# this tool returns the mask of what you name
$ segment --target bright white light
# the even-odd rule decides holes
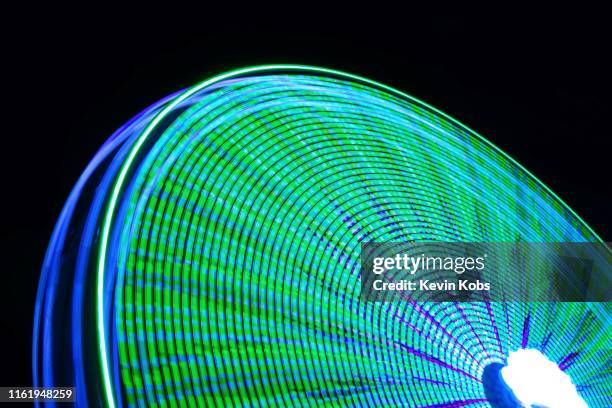
[[[532,349],[520,349],[509,354],[507,366],[503,367],[501,371],[502,378],[522,404],[527,407],[534,405],[552,408],[584,408],[588,405],[578,394],[570,377],[538,350]]]

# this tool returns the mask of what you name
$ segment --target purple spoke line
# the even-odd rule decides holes
[[[590,323],[584,323],[588,316],[589,318],[589,313],[583,313],[580,319],[580,321],[576,326],[575,324],[576,330],[575,336],[579,336],[581,329],[583,333],[581,337],[577,340],[571,343],[574,343],[572,344],[582,345],[585,339],[590,333],[590,331],[586,329],[583,329],[584,324],[592,324],[592,319]]]
[[[363,335],[366,339],[368,338],[375,344],[382,344],[386,343],[387,345],[395,348],[398,347],[401,349],[408,350],[410,353],[419,357],[457,372],[481,382],[479,379],[462,370],[456,368],[451,365],[431,356],[425,354],[419,351],[401,343],[391,341],[385,338],[379,337],[375,335],[366,333],[356,333]],[[450,385],[450,384],[440,381],[412,376],[412,378],[432,383]],[[403,321],[411,327],[420,332],[419,330],[408,322]],[[373,378],[371,379],[377,383],[381,383],[377,379]],[[405,384],[405,382],[400,379],[399,384]],[[388,379],[383,383],[389,383]],[[395,384],[395,380],[391,381]]]
[[[429,378],[420,377],[416,376],[411,377],[417,380],[432,383],[439,385],[451,385],[448,383],[440,380],[436,380]]]
[[[543,341],[540,347],[541,352],[543,352],[544,353],[548,344],[552,336],[552,331],[550,331],[546,336]]]
[[[482,342],[479,335],[476,332],[473,327],[471,323],[468,319],[459,303],[455,303],[456,308],[458,309],[463,319],[469,327],[471,331],[474,335],[476,339],[489,359],[491,356],[489,352],[485,346]]]
[[[503,355],[503,348],[499,334],[495,320],[494,316],[493,315],[491,307],[491,303],[487,301],[488,302],[485,302],[488,314],[490,318],[491,324],[493,328],[496,339],[498,343],[499,348],[499,352]]]
[[[423,336],[429,340],[433,342],[435,339],[430,336],[430,335],[425,333],[420,329],[415,326],[411,323],[396,315],[400,320],[410,328],[417,332],[418,334]],[[430,382],[439,383],[447,385],[451,385],[450,384],[440,381],[429,379],[425,379],[413,376],[413,378]],[[465,350],[467,354],[470,352],[458,342],[454,337],[450,336],[455,342],[456,344],[460,344],[461,348]],[[474,358],[475,357],[470,354],[470,355],[474,360]],[[400,343],[399,342],[400,346],[404,346]]]
[[[523,327],[522,334],[521,348],[526,348],[528,341],[530,329],[531,314],[531,310],[527,315],[524,321]]]
[[[475,356],[454,336],[443,327],[429,312],[425,310],[414,301],[411,301],[410,303],[416,311],[430,321],[435,325],[437,329],[441,330],[443,334],[444,334],[448,337],[463,350],[473,359],[475,360]],[[413,326],[401,316],[395,314],[394,316],[404,323]],[[428,338],[430,337],[426,335]]]
[[[482,380],[477,377],[470,374],[469,373],[441,360],[428,354],[422,352],[414,348],[399,342],[394,342],[398,345],[403,349],[416,356],[424,359],[435,364],[452,370],[463,375],[473,379],[482,384]]]
[[[563,358],[562,358],[558,364],[559,368],[564,371],[576,362],[576,358],[581,354],[580,350],[573,352],[571,352]],[[578,336],[583,328],[586,319],[589,314],[582,314],[580,321],[576,326],[576,331],[575,336]],[[583,331],[585,332],[580,336],[578,340],[571,343],[579,345],[579,348],[583,346],[582,344],[589,333],[588,329]]]
[[[572,352],[563,358],[561,360],[558,364],[559,368],[564,371],[568,368],[575,363],[575,358],[579,356],[581,352],[579,351],[575,351],[577,352]]]
[[[429,333],[429,332],[426,333],[422,330],[413,324],[408,321],[397,315],[393,316],[397,318],[398,318],[400,322],[404,324],[414,331],[418,333],[419,335],[423,336],[432,342],[436,340]]]
[[[380,349],[381,352],[388,350],[383,346],[394,347],[398,346],[393,342],[386,338],[377,336],[374,334],[363,332],[355,328],[349,328],[343,330],[346,332],[351,333],[355,336],[360,336],[364,337],[366,341],[360,342],[367,350],[362,353],[362,356],[369,357],[372,349]],[[372,377],[368,378],[366,377],[369,381],[373,381],[377,384],[381,382],[379,378]],[[393,380],[394,385],[396,382],[402,385],[407,384],[400,378]],[[387,379],[381,383],[388,383],[390,381]],[[341,328],[338,325],[337,328]]]
[[[457,400],[452,402],[423,406],[420,408],[460,408],[469,405],[488,402],[488,399],[475,399]]]
[[[509,345],[510,343],[511,345],[511,340],[512,330],[510,325],[509,314],[509,308],[508,303],[504,302],[503,305],[504,311],[504,315],[506,326],[507,337],[506,339]]]
[[[484,302],[486,306],[488,315],[490,319],[491,325],[493,328],[494,332],[498,345],[499,352],[503,355],[503,347],[500,336],[498,331],[496,322],[492,312],[491,305],[491,297],[487,292],[484,296],[485,300]],[[487,350],[485,348],[488,357],[491,357]],[[479,341],[480,343],[480,338]]]
[[[370,339],[375,344],[380,343],[384,344],[385,342],[388,346],[397,347],[407,351],[411,354],[424,359],[433,363],[452,370],[463,375],[473,379],[481,384],[482,380],[470,374],[465,371],[455,367],[454,366],[439,359],[422,352],[400,342],[389,340],[385,338],[379,337],[373,334],[363,333],[359,333],[363,336]],[[439,381],[425,379],[425,381],[432,382],[437,382]],[[409,322],[403,322],[413,327]],[[405,382],[400,381],[400,385]],[[451,336],[455,341],[457,340]],[[412,377],[415,378],[422,379],[417,377]],[[447,384],[447,383],[440,382],[440,383]]]

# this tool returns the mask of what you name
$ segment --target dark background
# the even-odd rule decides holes
[[[611,241],[609,162],[610,146],[610,31],[603,10],[572,9],[466,10],[462,13],[422,11],[411,8],[378,10],[372,5],[360,12],[303,4],[258,11],[236,4],[233,10],[194,9],[169,5],[153,16],[153,3],[140,9],[78,9],[53,5],[46,9],[27,3],[30,9],[4,15],[16,25],[3,25],[3,79],[7,109],[3,109],[2,158],[2,283],[3,319],[0,385],[31,385],[31,333],[34,298],[40,266],[55,221],[70,190],[96,150],[112,132],[145,107],[172,92],[229,69],[257,64],[292,63],[315,65],[348,71],[396,87],[442,110],[488,138],[540,178],[585,219],[604,240]]]

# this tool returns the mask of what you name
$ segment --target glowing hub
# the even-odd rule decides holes
[[[587,407],[586,403],[578,394],[570,377],[538,350],[532,349],[522,349],[509,353],[508,364],[501,371],[502,378],[520,402],[529,407],[533,405],[554,408],[568,407],[566,408]]]

